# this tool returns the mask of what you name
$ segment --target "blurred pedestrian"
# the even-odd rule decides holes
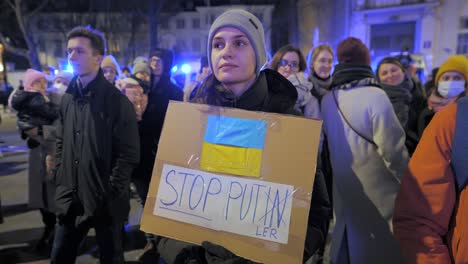
[[[120,67],[116,59],[112,55],[108,55],[103,58],[101,65],[102,71],[103,69],[104,76],[111,84],[115,84],[116,80],[120,78],[121,73],[120,71]]]

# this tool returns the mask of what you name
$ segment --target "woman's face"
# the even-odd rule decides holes
[[[333,60],[333,57],[331,53],[326,50],[321,50],[323,51],[320,51],[317,57],[313,62],[313,71],[321,78],[325,79],[329,77],[331,72]]]
[[[379,78],[381,83],[392,86],[396,86],[401,84],[404,81],[405,75],[403,71],[398,65],[390,63],[384,63],[380,65],[379,72],[378,71]]]
[[[236,28],[230,27],[223,27],[214,36],[211,44],[212,46],[211,58],[213,69],[213,73],[218,81],[227,86],[243,84],[247,84],[256,79],[255,68],[256,70],[256,56],[252,45],[246,35]]]
[[[296,74],[299,70],[299,56],[296,52],[292,51],[290,51],[285,53],[281,59],[277,67],[277,71],[286,78],[287,78],[292,74]]]

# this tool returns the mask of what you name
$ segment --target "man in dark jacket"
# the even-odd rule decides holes
[[[170,100],[182,101],[183,97],[183,91],[177,86],[171,82],[170,77],[173,59],[173,53],[169,50],[157,49],[150,53],[151,81],[151,87],[148,96],[148,103],[145,111],[139,124],[139,131],[141,140],[140,151],[141,160],[140,164],[133,173],[133,182],[134,182],[143,205],[146,199],[155,159],[158,147],[158,144],[168,105]],[[140,259],[143,259],[146,254],[155,250],[154,237],[148,233],[147,240],[148,240]]]
[[[134,109],[130,101],[105,79],[100,64],[105,52],[104,39],[99,31],[86,27],[77,27],[67,34],[67,49],[69,62],[73,67],[76,76],[71,82],[61,102],[57,132],[57,143],[55,176],[56,190],[56,210],[59,223],[52,252],[52,263],[74,263],[79,245],[91,227],[95,227],[97,243],[100,249],[100,263],[124,263],[122,243],[122,229],[130,208],[129,199],[129,185],[132,171],[139,161],[139,140],[137,123]]]

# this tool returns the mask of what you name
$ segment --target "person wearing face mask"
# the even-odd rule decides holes
[[[56,75],[52,85],[50,89],[48,91],[48,95],[52,103],[56,104],[57,106],[60,105],[61,98],[62,96],[66,91],[71,80],[72,80],[73,76],[70,72],[61,71]]]
[[[467,241],[468,227],[467,221],[468,211],[468,193],[467,188],[468,152],[468,124],[467,120],[468,110],[467,85],[468,69],[461,56],[454,56],[442,65],[440,71],[436,78],[437,82],[438,93],[450,99],[456,98],[454,102],[447,105],[436,113],[425,131],[403,178],[400,190],[395,201],[395,212],[393,220],[395,235],[399,242],[407,262],[419,264],[430,263],[468,263],[468,245]]]
[[[417,129],[420,136],[433,118],[434,114],[446,107],[446,106],[455,102],[459,97],[464,96],[463,92],[467,84],[468,79],[466,73],[468,66],[468,59],[463,55],[452,55],[439,68],[434,80],[436,87],[431,93],[427,101],[427,106],[421,113],[418,119],[418,125]]]
[[[321,101],[322,97],[329,91],[330,86],[332,82],[331,72],[334,55],[332,48],[326,44],[321,44],[313,49],[308,56],[309,74],[308,79],[313,85],[312,94]]]

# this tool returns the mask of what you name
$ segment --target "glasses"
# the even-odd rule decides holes
[[[299,68],[299,63],[297,62],[290,62],[286,60],[282,59],[281,61],[280,59],[279,66],[285,67],[288,66],[292,69],[296,69]]]

